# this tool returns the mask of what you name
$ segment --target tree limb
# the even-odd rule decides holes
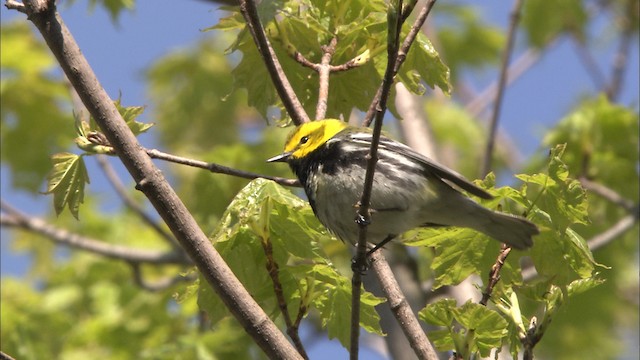
[[[398,323],[402,329],[416,355],[420,359],[437,360],[438,356],[420,325],[413,311],[395,279],[390,267],[380,250],[371,254],[371,265],[384,293],[392,312],[396,318]]]
[[[58,244],[94,253],[101,256],[133,263],[166,264],[173,264],[192,265],[190,259],[186,257],[184,253],[173,251],[162,251],[147,249],[139,249],[123,246],[110,244],[100,240],[80,235],[61,228],[56,227],[46,222],[45,220],[27,215],[19,211],[3,201],[1,204],[2,209],[6,214],[0,214],[0,225],[5,226],[18,228],[45,236],[49,239]]]
[[[490,171],[492,167],[492,160],[493,156],[498,123],[507,77],[507,71],[513,49],[522,6],[524,0],[515,0],[512,11],[510,15],[510,23],[508,33],[507,44],[503,56],[496,97],[489,126],[489,130],[482,168],[482,177],[485,177]]]
[[[149,199],[198,268],[206,280],[247,332],[269,357],[297,359],[299,355],[280,331],[259,306],[238,280],[197,224],[185,206],[142,148],[96,77],[72,36],[55,8],[55,1],[33,0],[24,0],[28,17],[38,29],[87,109],[91,114],[136,182],[136,188],[142,191]]]
[[[509,246],[505,244],[502,244],[501,249],[497,258],[495,262],[491,268],[488,281],[484,291],[483,291],[481,300],[480,300],[479,304],[486,306],[491,296],[493,289],[497,283],[500,279],[500,272],[511,250]]]
[[[398,50],[394,63],[393,76],[396,75],[400,67],[405,60],[409,50],[428,16],[432,8],[435,4],[436,0],[427,0],[413,24],[407,36]],[[368,127],[373,120],[378,108],[382,95],[383,85],[381,84],[377,91],[363,120],[362,125]],[[408,17],[408,14],[403,14],[403,18]]]
[[[637,14],[638,10],[637,0],[627,0],[627,11],[622,13],[620,21],[622,29],[620,42],[614,58],[611,80],[606,90],[606,94],[610,101],[615,101],[616,100],[620,92],[624,78],[624,74],[627,68],[628,60],[633,38],[635,34],[634,28],[631,17],[634,12]]]
[[[240,9],[260,54],[264,61],[273,82],[286,110],[296,126],[310,121],[302,105],[299,101],[285,74],[269,41],[266,36],[259,17],[256,6],[253,0],[240,0]]]

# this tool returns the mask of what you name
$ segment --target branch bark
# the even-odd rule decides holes
[[[259,52],[263,59],[278,93],[286,109],[294,124],[299,125],[310,120],[287,78],[268,39],[260,21],[256,6],[253,0],[240,0],[240,10],[247,23],[249,30],[253,37]]]
[[[110,98],[102,87],[66,26],[55,9],[55,1],[35,0],[24,0],[28,17],[38,29],[87,109],[91,114],[136,182],[136,188],[142,191],[149,199],[177,239],[192,259],[207,282],[211,286],[245,330],[270,358],[299,359],[299,354],[244,288],[205,235],[159,170],[154,165],[124,121]]]
[[[0,215],[0,225],[17,228],[43,235],[58,244],[94,253],[101,256],[133,263],[166,264],[177,264],[192,265],[190,259],[186,257],[184,253],[173,251],[162,251],[146,249],[139,249],[107,243],[98,239],[93,238],[80,235],[61,228],[56,227],[39,218],[30,216],[19,211],[3,201],[2,204],[2,210],[5,214]]]
[[[511,14],[507,43],[503,56],[496,97],[490,122],[489,129],[482,170],[482,179],[490,172],[492,165],[492,160],[494,149],[498,123],[507,77],[507,71],[513,49],[514,44],[521,11],[524,0],[515,0]]]
[[[371,254],[371,265],[384,293],[392,312],[415,353],[419,359],[437,360],[438,356],[418,321],[413,311],[399,286],[388,264],[381,251],[377,251]]]

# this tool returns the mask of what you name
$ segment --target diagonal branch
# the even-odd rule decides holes
[[[299,125],[310,120],[303,107],[299,101],[281,66],[261,24],[256,6],[253,0],[240,0],[240,9],[260,54],[263,59],[278,93],[286,109],[294,124]]]
[[[420,359],[437,360],[438,357],[428,338],[419,323],[414,313],[401,290],[386,260],[380,251],[371,254],[371,266],[379,282],[392,311],[416,355]]]
[[[499,117],[505,88],[507,79],[507,71],[514,45],[517,29],[524,0],[515,0],[510,17],[511,17],[509,26],[507,42],[505,50],[504,50],[497,91],[489,126],[489,130],[482,168],[482,177],[485,177],[491,170]]]
[[[407,36],[398,50],[394,63],[393,72],[393,76],[396,75],[400,67],[405,60],[410,48],[427,18],[432,8],[435,4],[436,0],[428,0],[414,22]],[[379,102],[380,103],[383,91],[383,82],[377,91],[368,110],[363,119],[362,125],[368,127],[371,123],[377,111]],[[408,14],[403,13],[403,19],[407,18]]]
[[[46,222],[45,220],[27,215],[19,211],[3,201],[1,205],[4,214],[0,215],[0,225],[5,226],[18,228],[45,236],[49,239],[58,244],[94,253],[98,255],[114,259],[126,261],[132,263],[169,264],[181,264],[188,265],[192,264],[189,258],[184,255],[184,253],[172,251],[162,251],[146,249],[139,249],[123,246],[110,244],[100,240],[80,235],[61,228],[56,227]]]
[[[637,15],[638,10],[637,0],[627,0],[627,11],[623,13],[620,20],[622,27],[620,43],[614,58],[611,80],[606,89],[606,95],[610,100],[615,101],[617,98],[621,90],[625,72],[628,64],[629,54],[633,42],[633,38],[636,33],[634,27],[632,18],[634,13]]]
[[[127,207],[137,214],[139,218],[169,243],[174,249],[182,251],[174,237],[163,228],[147,214],[141,206],[135,202],[133,198],[128,194],[126,188],[104,155],[98,155],[96,158],[99,166],[103,171],[107,179],[111,184],[118,195]]]
[[[93,72],[74,39],[57,11],[53,0],[24,0],[28,17],[38,29],[87,109],[106,136],[127,169],[137,184],[136,188],[144,193],[169,227],[176,238],[192,259],[205,279],[246,331],[267,355],[272,358],[299,359],[299,354],[246,290],[213,246],[162,174],[142,148]]]
[[[491,296],[493,289],[500,279],[500,272],[511,250],[509,246],[505,244],[502,244],[501,249],[495,262],[492,266],[489,274],[489,278],[481,299],[479,304],[486,306]]]

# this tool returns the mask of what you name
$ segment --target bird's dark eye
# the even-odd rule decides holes
[[[306,144],[308,142],[309,138],[308,136],[305,136],[300,139],[300,144]]]

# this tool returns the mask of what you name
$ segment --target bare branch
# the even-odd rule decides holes
[[[491,296],[493,289],[497,283],[500,279],[500,272],[511,250],[509,246],[503,243],[498,256],[490,271],[489,278],[485,289],[482,294],[482,298],[479,303],[482,305],[486,306]]]
[[[392,312],[396,318],[416,355],[420,359],[438,360],[438,357],[425,333],[421,327],[410,306],[396,281],[389,265],[383,255],[379,250],[371,254],[371,265],[384,293]]]
[[[540,60],[542,54],[540,51],[533,49],[528,49],[517,58],[509,67],[507,71],[506,87],[510,85],[535,64]],[[470,102],[465,107],[465,109],[471,116],[476,117],[486,109],[491,104],[496,101],[498,90],[498,82],[496,81],[488,86],[482,91]],[[556,39],[547,45],[547,50],[559,43]]]
[[[6,8],[10,10],[16,10],[19,12],[27,14],[26,13],[26,9],[24,4],[15,0],[6,0],[5,5]]]
[[[0,224],[3,226],[13,227],[36,233],[42,235],[58,244],[94,253],[98,255],[114,259],[126,261],[132,263],[169,264],[177,264],[192,265],[191,261],[182,253],[173,251],[162,251],[146,249],[139,249],[123,246],[110,244],[100,240],[80,235],[61,228],[56,227],[46,222],[45,220],[27,215],[19,211],[3,201],[1,205],[3,210],[6,214],[0,214]]]
[[[193,217],[138,142],[106,92],[102,87],[69,31],[56,10],[54,1],[34,0],[24,0],[28,16],[40,32],[85,106],[105,135],[136,182],[136,187],[146,195],[196,265],[207,282],[218,295],[245,330],[269,357],[297,359],[299,354],[242,285],[203,232],[198,226]]]
[[[318,71],[319,77],[319,91],[315,119],[320,120],[325,118],[327,109],[327,101],[329,94],[329,77],[331,70],[330,63],[336,48],[337,38],[333,37],[328,45],[322,47],[323,54]]]
[[[0,351],[0,360],[15,360],[14,358],[4,352]]]
[[[631,200],[626,198],[622,196],[612,189],[604,185],[590,180],[585,177],[580,177],[579,181],[584,188],[617,205],[625,209],[626,211],[631,212],[637,207]]]
[[[606,81],[605,77],[594,58],[585,45],[578,39],[574,36],[572,39],[572,43],[574,44],[574,48],[578,56],[578,58],[582,63],[585,68],[588,75],[589,75],[597,89],[601,89],[605,87]]]
[[[155,149],[147,149],[143,150],[148,154],[149,157],[157,159],[207,170],[213,173],[225,174],[248,179],[262,178],[274,181],[282,185],[299,187],[301,186],[298,180],[264,175],[232,168],[214,163],[208,163],[203,161],[187,158],[165,153]]]
[[[149,216],[145,212],[143,208],[127,193],[127,189],[121,181],[113,168],[109,163],[105,155],[98,155],[96,158],[99,165],[103,171],[107,179],[111,184],[118,195],[127,207],[139,216],[142,221],[148,225],[157,233],[162,237],[175,249],[182,250],[174,237]]]
[[[436,0],[428,0],[423,7],[402,44],[398,50],[397,57],[394,63],[393,76],[396,75],[400,67],[405,60],[409,50],[428,16],[432,8],[435,4]],[[373,120],[378,108],[383,91],[383,85],[381,84],[376,93],[368,110],[363,119],[362,125],[368,127]]]
[[[240,0],[240,9],[255,42],[259,52],[263,59],[278,93],[286,109],[294,124],[299,125],[310,120],[303,107],[299,101],[285,74],[269,41],[266,36],[259,17],[256,6],[253,0]]]
[[[606,90],[607,97],[612,101],[616,100],[621,90],[625,72],[628,64],[629,53],[631,49],[632,41],[635,34],[634,28],[631,17],[633,13],[638,13],[637,0],[627,0],[627,11],[622,14],[619,20],[622,28],[620,41],[614,60],[611,79],[610,83]]]
[[[521,11],[524,0],[515,0],[513,9],[510,15],[511,18],[508,33],[507,44],[503,56],[498,85],[497,93],[490,122],[486,149],[485,150],[482,171],[482,177],[487,175],[491,169],[498,123],[507,77],[507,71],[514,44]]]

